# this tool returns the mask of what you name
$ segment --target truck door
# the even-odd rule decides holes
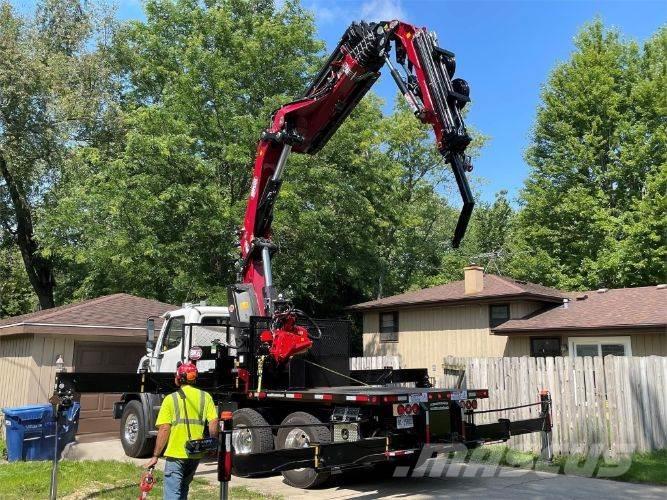
[[[159,372],[176,372],[177,361],[182,361],[183,349],[182,344],[184,340],[183,336],[185,320],[183,316],[177,316],[169,319],[167,326],[163,331],[157,347],[159,349],[158,354],[160,361],[158,369]]]

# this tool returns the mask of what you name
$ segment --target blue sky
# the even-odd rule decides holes
[[[484,179],[480,194],[483,199],[492,200],[495,192],[506,188],[512,197],[516,196],[528,172],[523,153],[528,143],[541,88],[555,64],[567,60],[573,48],[573,37],[584,24],[598,16],[609,26],[616,26],[628,37],[641,42],[651,36],[667,19],[667,1],[604,1],[488,0],[484,1],[440,0],[346,0],[338,1],[304,0],[304,5],[315,11],[319,36],[332,48],[350,21],[363,17],[371,21],[398,18],[437,32],[440,46],[457,53],[457,75],[470,83],[473,102],[468,121],[485,134],[491,136],[491,141],[476,161],[474,173]],[[374,90],[387,100],[389,106],[396,91],[389,73],[385,71]]]
[[[484,200],[492,200],[495,192],[506,188],[512,197],[516,196],[528,172],[523,156],[535,115],[541,86],[546,80],[551,69],[559,62],[566,61],[573,48],[573,37],[583,25],[598,16],[609,26],[615,26],[627,37],[642,42],[667,21],[667,1],[639,0],[597,0],[485,0],[479,1],[440,0],[302,0],[303,5],[315,13],[319,37],[325,41],[328,48],[333,48],[350,22],[360,19],[373,20],[400,19],[438,32],[440,46],[457,53],[457,75],[470,83],[473,102],[467,121],[492,139],[475,163],[474,174],[483,178],[480,195]],[[118,16],[122,19],[142,18],[141,0],[119,0]],[[396,89],[389,73],[385,71],[374,90],[386,100],[389,112]],[[21,9],[31,9],[35,0],[12,0]]]

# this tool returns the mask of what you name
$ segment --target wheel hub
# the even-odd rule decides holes
[[[240,426],[233,430],[232,435],[232,444],[236,453],[239,454],[250,454],[252,451],[253,439],[251,430]]]
[[[125,441],[129,444],[134,444],[137,440],[139,429],[138,417],[134,414],[130,414],[127,418],[125,422],[124,431],[124,437]]]
[[[310,439],[307,433],[303,430],[299,428],[295,428],[290,431],[287,436],[285,440],[285,448],[305,448],[309,447],[310,443]],[[293,469],[298,472],[304,470],[304,468]]]
[[[303,430],[299,428],[295,428],[290,431],[287,436],[285,440],[285,448],[304,448],[309,447],[310,443],[310,439],[307,433]]]

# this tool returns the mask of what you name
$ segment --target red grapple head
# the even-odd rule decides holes
[[[198,375],[198,371],[196,365],[189,363],[181,363],[177,368],[176,374],[177,378],[180,383],[191,383],[195,381]]]
[[[273,342],[270,349],[270,353],[274,358],[277,363],[283,363],[293,356],[304,352],[311,348],[313,344],[312,340],[309,338],[307,329],[296,325],[290,325],[292,329],[288,331],[287,326],[277,329],[273,338]]]

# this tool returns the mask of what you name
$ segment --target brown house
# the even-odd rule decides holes
[[[480,266],[465,267],[465,280],[354,305],[350,309],[363,315],[363,347],[365,356],[398,355],[402,367],[426,367],[435,378],[439,376],[445,356],[477,357],[587,355],[667,355],[667,289],[662,284],[658,286],[573,293],[485,273]]]
[[[98,372],[135,372],[141,357],[145,352],[145,325],[148,316],[158,316],[176,307],[169,304],[120,293],[19,316],[0,319],[0,408],[47,402],[52,393],[57,357],[62,356],[67,371]],[[118,429],[118,423],[111,418],[112,405],[118,395],[100,394],[85,394],[81,399],[80,433],[110,431]]]

